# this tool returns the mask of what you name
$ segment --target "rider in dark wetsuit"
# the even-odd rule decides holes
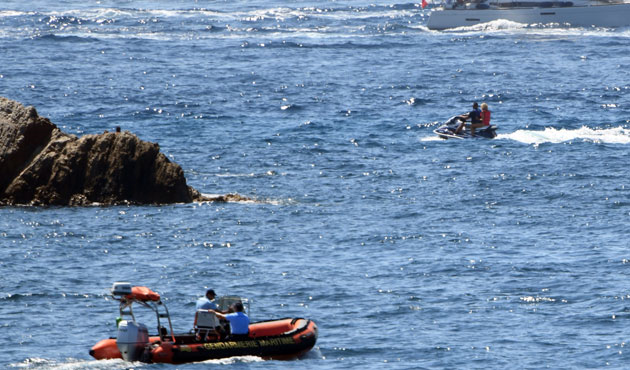
[[[477,125],[482,123],[481,116],[481,110],[480,110],[477,102],[473,102],[473,110],[466,114],[459,116],[460,120],[462,121],[460,125],[458,127],[455,132],[455,134],[459,134],[464,127],[465,125],[465,121],[470,119],[471,123],[471,125]]]

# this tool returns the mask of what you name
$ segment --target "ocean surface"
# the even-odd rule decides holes
[[[34,107],[64,131],[80,136],[121,128],[160,145],[162,151],[184,169],[189,184],[205,194],[238,193],[256,200],[245,203],[100,207],[0,207],[0,367],[23,369],[296,369],[396,369],[629,368],[630,327],[630,29],[572,28],[499,22],[435,33],[425,27],[429,12],[418,4],[390,1],[243,1],[5,0],[0,3],[0,95]],[[117,304],[107,294],[114,281],[127,281],[159,291],[168,306],[177,332],[192,329],[195,300],[210,286],[219,294],[250,297],[252,320],[299,316],[315,320],[321,332],[315,348],[300,361],[280,362],[247,357],[176,366],[93,360],[87,352],[98,340],[116,335]],[[495,140],[441,140],[431,132],[448,117],[468,111],[473,101],[489,103],[499,135]]]

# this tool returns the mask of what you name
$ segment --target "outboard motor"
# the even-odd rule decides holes
[[[149,342],[148,328],[143,324],[124,320],[119,323],[117,339],[117,346],[124,360],[129,361],[141,361],[145,349]]]

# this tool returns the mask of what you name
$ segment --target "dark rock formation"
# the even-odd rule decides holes
[[[103,204],[158,204],[200,201],[231,201],[231,195],[208,198],[201,195],[198,191],[187,185],[183,171],[179,165],[170,162],[164,154],[160,153],[158,144],[143,141],[129,132],[115,132],[96,135],[86,135],[80,138],[62,132],[46,118],[39,117],[34,107],[25,107],[14,101],[0,97],[0,204],[7,205],[27,204],[34,205],[88,205],[96,203]]]

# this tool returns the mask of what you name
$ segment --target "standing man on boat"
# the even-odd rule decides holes
[[[205,296],[198,299],[196,303],[196,310],[216,310],[218,309],[217,305],[214,301],[214,300],[216,296],[215,291],[212,289],[207,289],[206,294]]]
[[[243,339],[248,337],[250,320],[248,316],[244,312],[244,307],[242,302],[235,302],[232,306],[233,313],[225,314],[216,311],[210,310],[210,312],[214,312],[216,316],[220,319],[229,321],[230,325],[230,335],[227,339]]]
[[[466,119],[471,121],[471,127],[480,127],[482,126],[474,126],[482,124],[481,117],[481,111],[477,102],[474,102],[472,106],[473,110],[466,114],[459,116],[462,122],[456,130],[454,134],[459,134],[465,126]],[[474,129],[472,132],[474,135]]]

